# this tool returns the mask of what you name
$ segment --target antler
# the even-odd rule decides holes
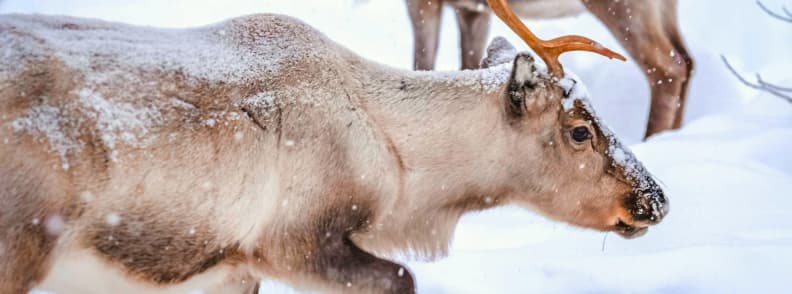
[[[558,60],[560,54],[570,51],[587,51],[597,53],[612,59],[615,58],[626,62],[625,57],[604,47],[595,41],[581,36],[575,35],[564,36],[549,40],[542,40],[532,33],[512,10],[506,0],[486,0],[495,14],[511,28],[520,38],[524,40],[547,65],[550,73],[557,77],[564,77],[563,67]]]

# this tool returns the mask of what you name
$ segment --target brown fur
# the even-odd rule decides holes
[[[686,47],[678,28],[676,8],[677,0],[661,1],[560,0],[513,0],[509,3],[522,18],[553,18],[577,14],[585,8],[599,19],[611,32],[637,63],[645,74],[651,89],[651,107],[645,136],[648,137],[661,131],[679,128],[682,123],[689,81],[693,73],[693,60]],[[490,13],[485,0],[438,0],[434,1],[414,0],[407,0],[408,11],[412,21],[414,36],[414,70],[430,70],[434,68],[435,59],[438,42],[441,10],[444,3],[455,7],[460,33],[460,41],[462,69],[473,69],[478,68],[483,55],[489,29]]]
[[[158,221],[168,212],[155,205],[145,205],[141,207],[131,207],[119,216],[126,221],[114,226],[103,223],[94,223],[86,233],[85,247],[94,249],[109,260],[119,264],[140,278],[160,284],[169,284],[182,282],[192,276],[216,265],[220,262],[235,262],[234,259],[239,259],[239,244],[218,244],[214,232],[208,231],[207,226],[197,226],[184,221],[180,223],[169,222],[165,223]],[[174,220],[182,219],[175,215],[169,215]]]
[[[585,143],[571,143],[568,134],[570,127],[584,125],[598,132],[599,124],[583,113],[579,104],[572,113],[561,109],[565,93],[556,82],[538,72],[527,54],[514,57],[511,70],[506,64],[479,71],[434,75],[396,70],[360,58],[299,21],[279,15],[250,15],[198,30],[203,37],[221,35],[240,54],[270,55],[269,43],[281,46],[280,69],[255,68],[240,80],[206,80],[185,69],[164,69],[124,63],[123,58],[103,59],[101,55],[81,56],[93,62],[91,68],[74,67],[54,53],[71,49],[54,46],[29,26],[48,25],[56,37],[65,30],[128,30],[146,35],[161,33],[156,30],[67,18],[13,15],[0,17],[0,36],[11,36],[11,45],[0,43],[0,48],[20,56],[22,62],[0,66],[0,203],[0,255],[0,293],[19,293],[35,287],[60,287],[89,273],[68,270],[72,264],[99,268],[103,276],[79,285],[78,291],[157,292],[194,290],[197,284],[211,292],[254,292],[254,281],[264,277],[286,281],[297,287],[339,293],[412,293],[415,286],[410,270],[385,258],[399,252],[430,259],[445,255],[457,221],[465,212],[510,204],[530,206],[555,219],[601,230],[641,229],[660,220],[644,221],[634,210],[652,207],[644,194],[636,196],[638,179],[625,177],[605,151],[609,144],[600,131]],[[109,133],[92,112],[96,104],[80,104],[85,95],[136,110],[154,105],[159,116],[147,122],[147,145],[120,140],[108,144]],[[61,138],[18,122],[31,119],[82,145],[61,153],[55,146]],[[39,123],[30,113],[40,108],[56,109],[58,116]],[[246,98],[268,94],[266,103]],[[649,209],[662,217],[667,207]],[[666,201],[658,189],[652,201]],[[99,84],[91,79],[110,74]],[[588,169],[577,168],[584,161]]]

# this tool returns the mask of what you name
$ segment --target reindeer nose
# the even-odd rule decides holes
[[[658,187],[653,187],[649,189],[643,189],[634,194],[635,195],[629,208],[634,220],[639,221],[644,221],[650,224],[654,224],[658,223],[668,214],[669,210],[668,200],[666,198],[662,190]]]

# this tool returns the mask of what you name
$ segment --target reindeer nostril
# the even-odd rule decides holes
[[[625,205],[632,217],[634,221],[649,224],[655,224],[660,222],[664,217],[668,210],[665,198],[661,190],[657,189],[648,189],[634,192],[626,199]]]
[[[654,224],[659,223],[665,216],[668,212],[668,204],[661,191],[644,196],[650,201],[648,202],[650,211],[649,216],[649,221]]]

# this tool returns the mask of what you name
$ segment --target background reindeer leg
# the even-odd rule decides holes
[[[490,11],[487,9],[480,11],[470,10],[463,8],[456,8],[456,14],[460,33],[461,59],[462,69],[476,69],[480,67],[480,61],[482,60],[490,26]]]
[[[692,77],[694,68],[694,62],[686,46],[679,30],[677,11],[677,0],[668,0],[668,2],[665,6],[665,10],[662,16],[663,26],[669,37],[678,55],[686,66],[686,70],[684,78],[681,85],[680,102],[673,128],[676,129],[680,128],[684,117],[684,111],[689,88],[689,82]]]
[[[434,67],[438,45],[442,11],[442,0],[435,0],[431,1],[423,0],[406,0],[408,12],[412,23],[414,42],[414,63],[413,68],[416,70],[432,70]]]
[[[693,69],[693,63],[679,33],[676,14],[676,0],[658,1],[626,1],[582,0],[587,8],[604,23],[625,48],[642,69],[649,82],[651,90],[651,106],[646,133],[646,137],[665,130],[680,127],[688,85]]]

